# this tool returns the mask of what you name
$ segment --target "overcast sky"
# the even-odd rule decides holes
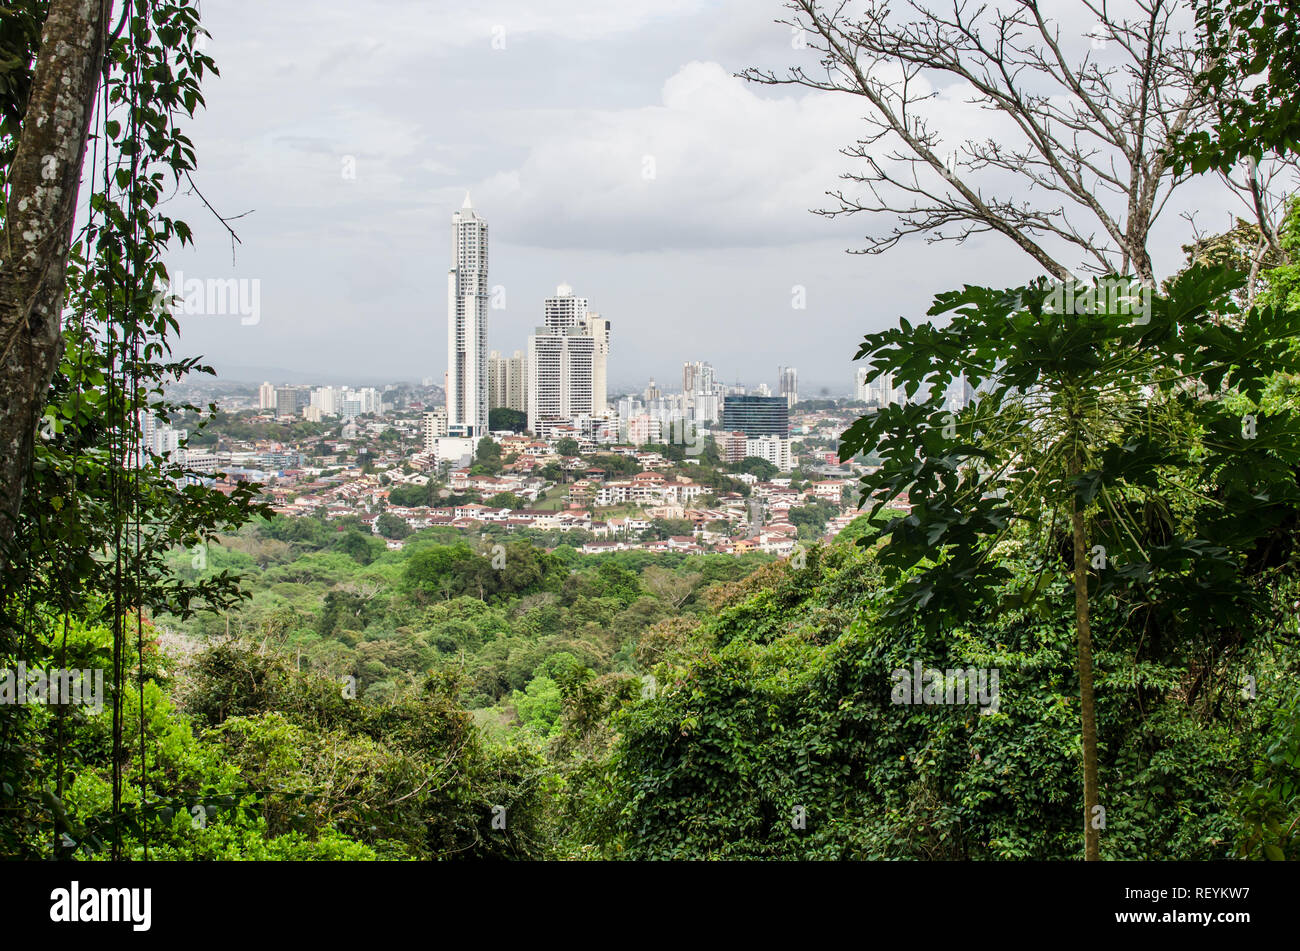
[[[223,215],[253,212],[235,223],[242,241],[234,259],[221,226],[183,195],[174,209],[193,224],[199,246],[169,259],[174,278],[241,277],[260,281],[260,316],[254,325],[234,317],[184,316],[181,351],[202,354],[232,378],[253,378],[280,367],[298,377],[346,382],[442,378],[446,368],[446,291],[451,215],[468,191],[491,230],[491,283],[504,289],[505,307],[490,311],[489,346],[506,352],[523,348],[556,284],[568,283],[612,324],[610,386],[679,385],[683,360],[708,360],[726,381],[775,384],[778,364],[799,368],[802,396],[848,393],[857,344],[864,333],[923,313],[935,293],[969,282],[1008,285],[1037,276],[1033,262],[1003,238],[972,239],[960,248],[908,240],[882,257],[846,254],[883,225],[861,216],[831,220],[813,214],[852,163],[837,151],[864,132],[860,106],[849,97],[749,85],[733,75],[749,65],[778,68],[811,61],[808,51],[794,48],[779,0],[505,0],[459,4],[433,0],[313,0],[312,4],[209,0],[201,8],[221,75],[205,83],[208,110],[190,128],[199,154],[198,184]],[[932,109],[957,132],[987,133],[990,118],[943,91]],[[1088,23],[1073,13],[1079,4],[1061,0],[1067,38],[1084,50]],[[1226,222],[1228,203],[1201,195],[1202,225]],[[1166,211],[1169,249],[1187,240],[1174,211]],[[794,287],[806,288],[806,310],[792,307]]]

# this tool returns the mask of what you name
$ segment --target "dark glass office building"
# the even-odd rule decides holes
[[[729,432],[742,431],[750,438],[771,435],[789,438],[789,415],[787,398],[780,396],[771,397],[747,395],[745,396],[725,396],[722,409],[721,430]]]

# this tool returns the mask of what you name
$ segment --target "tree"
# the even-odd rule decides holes
[[[734,471],[753,475],[757,477],[759,481],[768,481],[779,473],[779,468],[773,463],[760,457],[752,456],[747,456],[734,466]]]
[[[886,0],[866,0],[862,9],[810,0],[791,0],[788,24],[820,59],[817,71],[794,67],[785,74],[750,68],[739,75],[757,84],[789,84],[850,95],[862,101],[871,130],[842,152],[864,166],[843,176],[864,193],[830,192],[837,206],[819,213],[832,217],[864,212],[889,222],[889,230],[870,237],[864,253],[883,253],[909,235],[959,243],[978,233],[1003,234],[1059,281],[1083,272],[1132,274],[1150,284],[1156,277],[1147,243],[1170,194],[1191,176],[1172,162],[1168,147],[1212,122],[1213,100],[1202,77],[1202,49],[1182,39],[1179,5],[1171,0],[1136,0],[1116,6],[1082,1],[1082,12],[1097,23],[1090,39],[1111,52],[1097,57],[1088,38],[1071,46],[1035,0],[1007,0],[993,5],[953,4],[947,10],[914,2],[911,20],[895,17]],[[928,116],[926,103],[946,87],[966,93],[970,104],[989,111],[994,129],[985,139],[952,140]],[[1223,179],[1262,220],[1279,213],[1278,196],[1267,189],[1273,169],[1246,166],[1238,177]]]
[[[407,537],[411,532],[410,526],[405,519],[391,513],[385,512],[380,514],[376,520],[376,526],[383,537],[390,539],[401,539]]]
[[[527,425],[527,413],[504,407],[498,407],[489,410],[489,429],[493,431],[512,431],[518,433],[525,432]]]
[[[569,457],[578,455],[579,451],[579,445],[577,441],[570,437],[564,437],[556,441],[555,450],[560,456]]]
[[[388,499],[391,505],[403,507],[422,507],[432,504],[431,491],[434,483],[430,482],[423,485],[411,484],[399,484],[390,488]]]
[[[474,469],[478,472],[492,474],[499,472],[502,466],[502,452],[498,442],[486,436],[479,440],[475,456],[475,464]]]
[[[62,0],[49,0],[38,51],[20,46],[21,59],[4,85],[3,130],[6,140],[16,131],[17,143],[5,170],[6,193],[0,241],[0,416],[0,570],[8,563],[7,546],[14,534],[35,437],[49,386],[63,352],[62,317],[66,275],[85,149],[105,52],[109,4]],[[41,6],[28,2],[5,13],[6,35],[30,37]],[[36,64],[28,86],[26,54],[36,52]],[[11,35],[7,25],[12,17],[21,28]]]
[[[878,555],[894,588],[890,617],[956,622],[992,598],[1010,606],[1040,603],[1048,594],[1052,577],[1068,577],[1073,592],[1082,748],[1085,858],[1100,857],[1099,762],[1092,637],[1095,605],[1119,606],[1106,637],[1167,666],[1206,665],[1187,685],[1193,697],[1218,663],[1277,624],[1259,581],[1288,560],[1300,497],[1300,418],[1287,410],[1264,416],[1257,407],[1269,376],[1300,367],[1292,342],[1300,333],[1300,313],[1271,306],[1243,310],[1231,299],[1244,275],[1195,265],[1138,314],[1128,305],[1142,298],[1135,284],[1120,294],[1099,293],[1081,310],[1050,281],[1002,292],[972,287],[937,297],[930,316],[953,315],[949,326],[909,325],[867,336],[857,356],[871,358],[871,378],[889,372],[911,398],[923,390],[930,395],[906,406],[890,406],[857,421],[845,435],[841,457],[875,449],[882,467],[862,479],[862,500],[873,502],[873,519],[895,497],[906,496],[912,510],[870,530],[859,543],[886,542]],[[1029,586],[1008,591],[1011,574],[997,552],[999,543],[1020,537],[1039,565]],[[946,412],[943,393],[959,372],[982,396],[958,415]]]
[[[1216,110],[1213,128],[1191,131],[1177,143],[1177,162],[1198,172],[1213,169],[1226,173],[1243,158],[1261,162],[1268,152],[1282,158],[1300,153],[1300,99],[1295,78],[1300,74],[1300,5],[1294,0],[1197,0],[1195,7],[1204,44],[1207,67],[1203,76]]]
[[[641,581],[649,591],[676,611],[692,596],[702,577],[701,573],[688,573],[682,574],[656,566],[649,566],[641,572]]]

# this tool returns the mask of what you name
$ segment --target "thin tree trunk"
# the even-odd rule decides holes
[[[1085,860],[1096,861],[1100,859],[1100,830],[1093,824],[1100,821],[1096,809],[1099,803],[1098,762],[1091,638],[1087,581],[1087,550],[1083,514],[1072,494],[1071,503],[1071,519],[1073,542],[1073,571],[1077,640],[1077,663],[1080,680],[1081,722],[1084,783],[1084,828]],[[1081,468],[1076,451],[1071,461],[1072,476],[1079,476]]]
[[[30,98],[8,180],[6,216],[0,235],[0,572],[8,566],[7,549],[15,531],[37,426],[63,346],[61,330],[66,271],[86,143],[104,58],[109,0],[51,0],[34,72]]]

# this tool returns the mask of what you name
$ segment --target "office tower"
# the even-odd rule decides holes
[[[276,409],[276,389],[274,385],[269,382],[264,382],[259,388],[259,410]]]
[[[652,378],[643,393],[644,399],[648,402],[659,399],[661,393]]]
[[[722,428],[728,431],[742,431],[751,439],[772,434],[786,439],[789,435],[789,417],[787,400],[783,397],[761,396],[729,396],[724,399],[722,410]]]
[[[599,416],[608,413],[607,379],[608,361],[610,341],[610,321],[604,319],[597,313],[587,312],[583,320],[585,331],[594,341],[593,353],[592,396],[593,414]]]
[[[451,267],[448,274],[448,348],[447,409],[449,430],[453,436],[478,437],[487,433],[488,406],[487,327],[488,292],[488,224],[473,210],[468,192],[461,209],[452,215]]]
[[[778,390],[780,395],[786,397],[788,408],[793,408],[798,401],[797,368],[780,366],[778,370]]]

